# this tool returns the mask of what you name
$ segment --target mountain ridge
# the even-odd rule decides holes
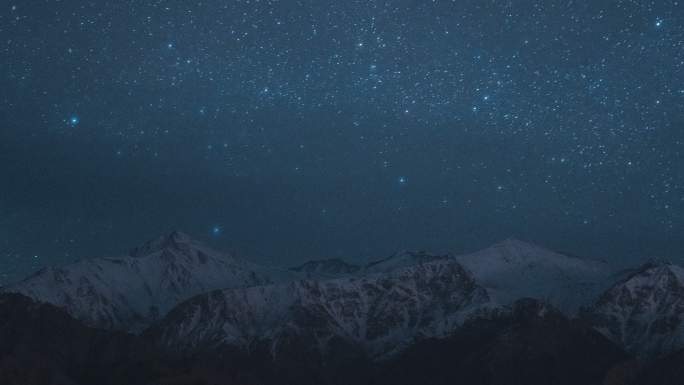
[[[246,261],[238,260],[227,254],[218,252],[195,241],[184,233],[175,231],[151,241],[121,257],[107,257],[86,259],[60,267],[48,267],[17,283],[4,288],[5,292],[18,292],[38,300],[66,308],[70,314],[92,326],[116,330],[140,331],[164,315],[179,302],[212,289],[263,284],[272,282],[270,272]]]

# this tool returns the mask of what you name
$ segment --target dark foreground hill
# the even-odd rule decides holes
[[[57,307],[38,303],[19,294],[3,294],[0,298],[0,383],[11,385],[171,384],[262,385],[337,385],[350,384],[369,385],[434,384],[531,385],[540,384],[618,384],[615,379],[621,377],[621,384],[675,384],[682,371],[682,352],[659,359],[636,370],[633,359],[619,347],[580,321],[570,320],[552,307],[536,300],[518,300],[509,310],[484,314],[465,323],[458,331],[446,338],[421,340],[398,354],[382,360],[371,360],[360,347],[343,340],[331,341],[327,350],[321,351],[312,346],[310,340],[285,339],[274,357],[269,345],[256,342],[249,350],[226,347],[197,350],[191,353],[165,352],[150,332],[139,336],[124,333],[99,330],[85,326]]]

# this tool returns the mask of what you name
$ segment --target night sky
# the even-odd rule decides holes
[[[2,1],[0,12],[0,284],[16,280],[42,266],[66,263],[83,257],[116,255],[170,230],[181,229],[221,249],[235,250],[257,262],[288,266],[311,258],[338,257],[360,262],[402,249],[461,252],[473,250],[512,236],[559,250],[622,264],[654,256],[684,262],[684,3],[680,1],[367,0],[207,1],[43,1]]]

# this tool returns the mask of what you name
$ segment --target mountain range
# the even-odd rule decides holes
[[[563,254],[511,238],[478,252],[461,255],[435,255],[425,252],[401,252],[361,265],[337,259],[311,261],[289,269],[267,268],[210,248],[180,232],[173,232],[135,248],[122,257],[88,259],[65,266],[48,268],[0,290],[0,346],[0,384],[88,384],[92,383],[169,384],[440,384],[453,383],[476,384],[611,384],[666,383],[675,377],[684,347],[684,269],[670,263],[653,262],[619,275],[604,262]]]

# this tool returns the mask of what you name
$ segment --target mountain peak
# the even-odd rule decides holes
[[[530,243],[526,242],[514,237],[509,237],[499,242],[501,244],[509,244],[513,245],[518,244],[526,245],[530,245]]]
[[[186,233],[176,230],[161,236],[153,240],[149,241],[143,245],[135,248],[130,252],[130,256],[135,257],[140,257],[159,251],[167,249],[172,249],[176,250],[183,249],[188,249],[190,245],[199,243],[192,239],[193,238]]]
[[[217,289],[254,286],[270,282],[270,273],[260,267],[206,247],[180,231],[173,231],[132,250],[128,256],[116,258],[92,258],[54,269],[46,269],[7,289],[8,291],[21,293],[42,302],[47,302],[65,308],[67,312],[91,326],[116,330],[139,331],[166,314],[175,305],[195,295]]]
[[[647,277],[660,276],[664,274],[673,274],[676,276],[682,276],[684,279],[684,270],[667,260],[655,258],[651,258],[644,263],[637,267],[623,270],[614,274],[617,278],[614,286],[615,286],[624,284],[631,281],[642,279]]]
[[[306,262],[303,264],[289,269],[289,270],[315,276],[341,276],[355,273],[359,271],[360,267],[349,263],[339,258],[332,258],[330,259],[314,260]]]
[[[627,282],[638,279],[649,279],[653,281],[659,281],[662,276],[671,276],[679,280],[684,284],[684,269],[667,261],[654,259],[649,261],[636,270],[626,278],[623,282]]]
[[[540,249],[545,249],[540,246],[533,243],[528,242],[512,237],[510,237],[496,243],[491,247],[499,247],[509,249],[521,250]]]
[[[413,251],[401,251],[393,254],[386,258],[368,263],[364,268],[365,272],[368,273],[387,272],[399,268],[427,263],[439,260],[444,260],[452,258],[448,255],[437,255],[429,253],[425,251],[411,252]]]
[[[167,238],[174,241],[179,242],[187,242],[192,241],[191,237],[186,233],[183,232],[179,230],[175,230],[167,234]]]
[[[513,238],[509,238],[490,247],[470,254],[457,256],[454,258],[473,274],[479,283],[489,290],[491,296],[505,305],[519,298],[528,297],[547,300],[554,306],[567,314],[572,315],[581,307],[600,293],[607,269],[605,265],[589,260],[565,255],[531,244]]]

